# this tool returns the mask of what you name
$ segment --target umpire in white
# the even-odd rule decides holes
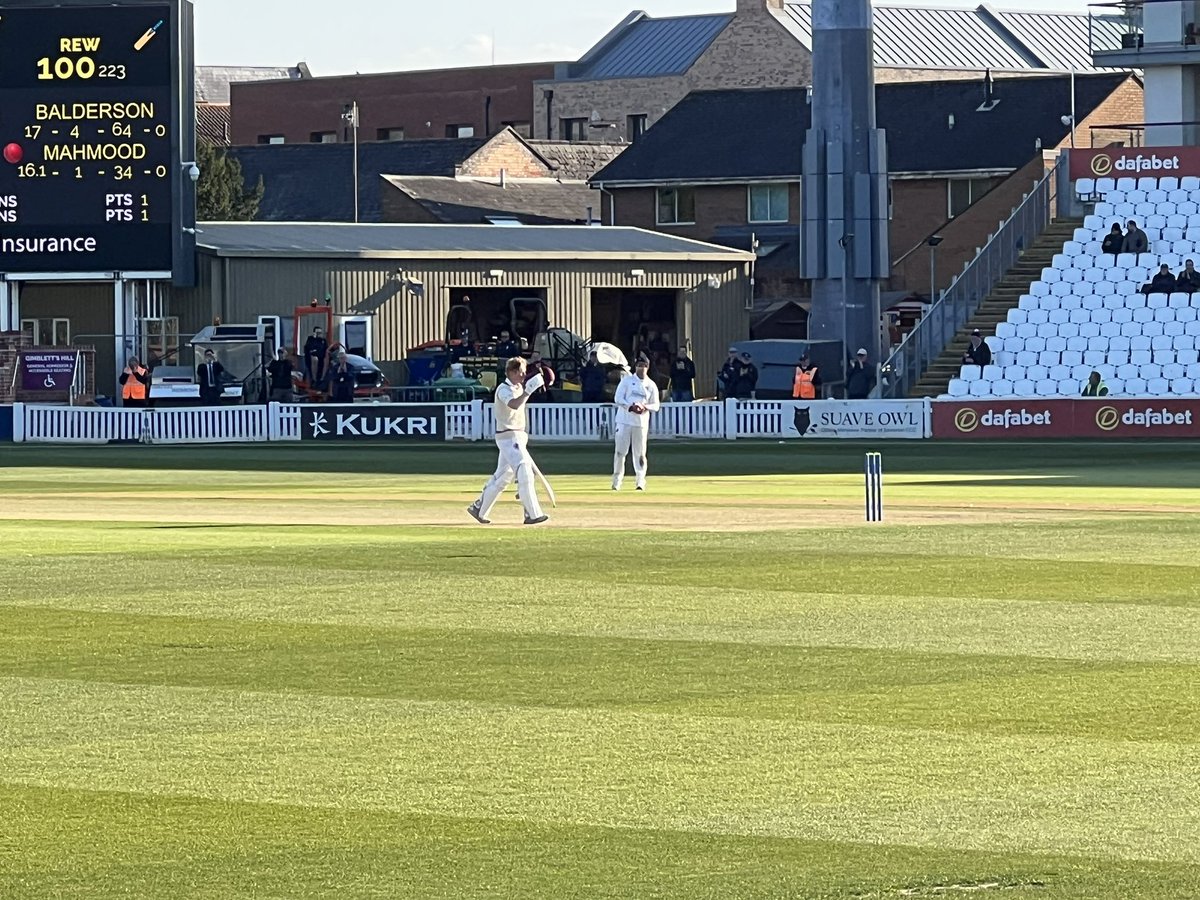
[[[660,398],[658,386],[648,377],[649,359],[643,354],[636,359],[634,373],[623,377],[615,393],[616,420],[614,466],[612,488],[619,491],[624,477],[626,458],[632,449],[637,491],[645,490],[647,466],[647,450],[650,413],[660,410]]]
[[[506,381],[496,389],[494,403],[496,426],[495,440],[499,451],[499,459],[496,471],[485,485],[480,496],[466,511],[481,524],[490,524],[489,514],[500,495],[515,478],[525,515],[524,524],[535,525],[549,520],[540,507],[535,487],[534,464],[527,450],[528,439],[525,406],[530,397],[544,385],[539,374],[534,376],[526,383],[524,379],[526,364],[524,358],[514,357],[506,362]]]

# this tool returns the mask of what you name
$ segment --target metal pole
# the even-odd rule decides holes
[[[930,244],[930,303],[936,302],[936,272],[935,263],[936,245]]]
[[[352,101],[352,110],[353,154],[354,207],[354,222],[359,223],[359,174],[358,141],[359,115],[357,101]]]
[[[1070,72],[1070,95],[1071,107],[1070,111],[1071,125],[1071,146],[1073,150],[1076,145],[1076,103],[1075,80],[1075,71],[1073,65]]]

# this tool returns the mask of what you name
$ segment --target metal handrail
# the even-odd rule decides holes
[[[881,367],[880,397],[894,399],[908,397],[912,388],[950,341],[977,311],[985,298],[1050,222],[1056,198],[1057,179],[1065,158],[1060,156],[1051,170],[1033,186],[975,257],[931,306]]]

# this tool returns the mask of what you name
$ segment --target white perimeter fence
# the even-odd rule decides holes
[[[34,443],[82,443],[136,442],[173,444],[296,441],[317,437],[318,429],[305,423],[324,413],[323,423],[334,422],[335,434],[320,430],[323,437],[401,442],[417,436],[405,433],[403,423],[415,416],[435,421],[434,438],[452,441],[492,440],[496,431],[492,404],[476,401],[456,404],[384,404],[360,403],[348,406],[273,404],[261,406],[143,409],[44,406],[25,404],[14,405],[14,441]],[[931,405],[928,400],[860,401],[730,401],[668,404],[651,416],[651,439],[707,440],[828,438],[839,439],[922,439],[931,435]],[[529,433],[535,442],[579,442],[611,440],[616,410],[611,404],[569,404],[529,403]],[[341,427],[341,420],[389,420],[395,427],[373,426],[374,432]],[[428,431],[419,437],[428,442]]]

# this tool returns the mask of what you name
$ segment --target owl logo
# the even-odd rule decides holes
[[[810,407],[794,407],[794,427],[799,436],[803,437],[809,432],[812,426],[811,420]]]

